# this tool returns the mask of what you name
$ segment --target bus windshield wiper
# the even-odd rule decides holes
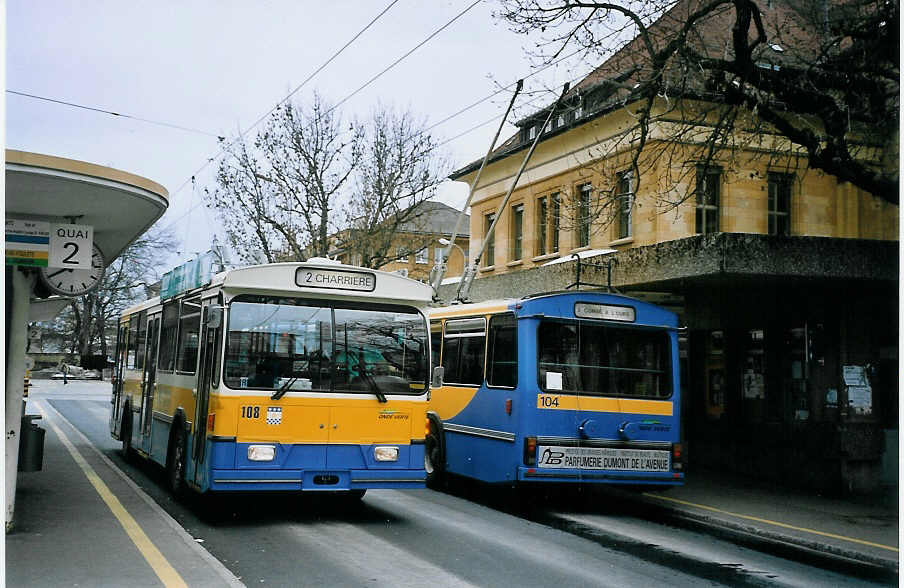
[[[362,369],[361,375],[371,389],[371,391],[376,397],[380,403],[387,403],[388,401],[385,395],[379,390],[379,386],[377,384],[373,379],[366,371]]]
[[[271,400],[278,400],[284,396],[288,390],[291,385],[299,378],[297,376],[291,378],[284,384],[271,396]]]
[[[388,401],[386,397],[379,389],[379,387],[370,374],[367,373],[367,372],[362,353],[357,366],[360,371],[360,377],[367,383],[371,390],[371,391],[376,397],[380,403],[387,403]]]

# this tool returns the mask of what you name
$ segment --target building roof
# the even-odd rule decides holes
[[[424,201],[415,206],[416,211],[414,217],[400,226],[400,232],[451,235],[454,228],[462,211],[437,201]],[[468,226],[469,215],[464,212],[464,227]]]
[[[637,36],[616,51],[600,65],[571,88],[562,101],[565,111],[571,111],[583,101],[584,107],[580,115],[564,125],[544,132],[541,142],[610,112],[640,97],[634,90],[650,69],[649,55],[644,38]],[[770,42],[759,47],[755,59],[760,66],[778,68],[788,64],[802,65],[814,57],[812,49],[816,46],[814,38],[800,22],[806,17],[800,10],[796,11],[784,0],[772,0],[761,8],[763,15],[763,25]],[[720,59],[729,59],[732,52],[732,31],[735,15],[730,5],[725,5],[699,22],[689,37],[688,44],[701,54]],[[666,45],[694,11],[706,4],[705,0],[680,0],[647,28],[650,42],[658,50]],[[707,74],[701,70],[688,73],[676,72],[675,95],[707,97]],[[496,161],[528,148],[531,142],[523,140],[520,130],[493,151],[488,162]],[[519,120],[514,124],[521,129],[543,121],[553,106],[554,102]],[[475,160],[450,174],[450,179],[458,179],[476,170],[483,160]],[[824,0],[813,0],[813,7]]]

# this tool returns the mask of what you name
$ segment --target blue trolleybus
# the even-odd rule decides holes
[[[451,306],[430,311],[433,364],[444,369],[435,371],[429,406],[425,461],[429,481],[436,481],[446,472],[494,483],[586,483],[658,486],[681,485],[684,479],[681,428],[677,316],[670,311],[625,296],[595,292],[560,292],[513,300]]]

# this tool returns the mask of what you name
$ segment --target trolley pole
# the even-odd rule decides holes
[[[550,111],[526,155],[502,202],[498,208],[493,221],[484,237],[481,248],[474,258],[472,263],[465,268],[462,279],[459,283],[455,299],[460,302],[467,302],[469,298],[469,291],[472,283],[478,271],[480,260],[488,245],[490,237],[494,234],[495,228],[501,217],[502,212],[506,206],[545,130],[555,114],[560,104],[569,90],[571,84],[565,83],[562,92]]]

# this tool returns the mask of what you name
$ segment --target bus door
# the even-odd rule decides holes
[[[200,342],[199,347],[200,354],[197,387],[197,398],[194,419],[194,431],[192,453],[192,458],[189,462],[189,473],[198,485],[202,484],[202,465],[205,461],[206,455],[206,444],[210,391],[214,379],[213,374],[216,367],[217,345],[221,328],[221,307],[215,306],[216,298],[203,301]]]
[[[112,396],[111,401],[112,405],[110,426],[110,430],[119,436],[121,432],[122,394],[123,382],[122,384],[123,367],[125,363],[128,327],[127,324],[120,324],[117,337],[116,350],[114,356],[114,364],[112,382]]]
[[[141,441],[140,446],[150,451],[151,426],[153,419],[153,402],[156,390],[157,357],[160,323],[160,314],[148,318],[146,356],[144,363],[144,371],[142,387],[141,416]]]

